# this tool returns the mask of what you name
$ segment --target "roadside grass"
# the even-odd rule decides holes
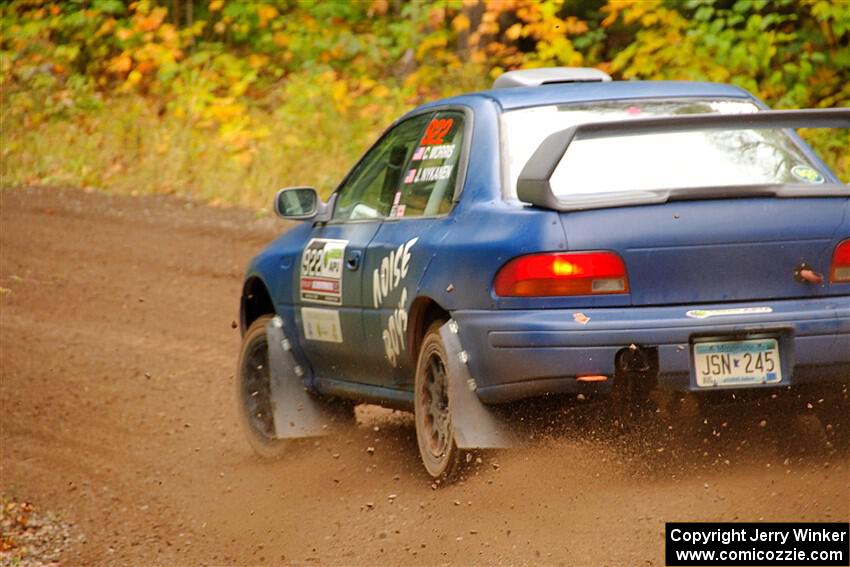
[[[376,112],[356,108],[339,113],[329,101],[318,100],[292,109],[285,104],[273,112],[253,109],[244,118],[242,131],[235,133],[207,120],[192,119],[179,112],[161,112],[142,97],[130,96],[110,100],[96,109],[31,124],[10,115],[3,116],[0,138],[0,186],[39,185],[67,185],[98,189],[113,193],[134,195],[155,193],[187,196],[220,205],[228,204],[267,210],[274,191],[284,186],[299,185],[315,186],[325,196],[329,195],[348,170],[395,116],[407,110],[403,102],[393,101]]]

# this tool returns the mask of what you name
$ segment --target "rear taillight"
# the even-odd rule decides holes
[[[624,263],[616,253],[605,251],[597,252],[581,252],[536,254],[515,258],[503,266],[496,276],[494,283],[495,293],[500,296],[523,297],[588,295],[628,293],[628,281]]]
[[[846,239],[838,244],[835,249],[833,254],[830,275],[830,282],[841,283],[850,282],[850,239]]]

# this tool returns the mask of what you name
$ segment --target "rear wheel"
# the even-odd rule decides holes
[[[257,454],[267,458],[277,458],[284,454],[289,441],[276,438],[271,395],[270,371],[266,330],[266,325],[271,319],[273,315],[262,315],[250,326],[244,337],[238,361],[236,388],[239,420],[250,444]]]
[[[414,395],[416,436],[421,457],[426,470],[432,478],[447,481],[452,480],[458,473],[461,467],[461,452],[455,444],[449,408],[449,377],[446,350],[439,332],[443,322],[436,322],[429,328],[422,343],[417,364]]]

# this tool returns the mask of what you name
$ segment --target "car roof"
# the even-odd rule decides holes
[[[494,101],[505,111],[528,107],[613,100],[655,98],[739,98],[757,101],[754,96],[744,89],[733,85],[705,82],[679,81],[614,81],[610,82],[586,82],[551,84],[536,86],[493,89],[439,100],[418,107],[415,112],[434,106],[443,106],[449,104],[466,104],[471,97],[486,98]]]

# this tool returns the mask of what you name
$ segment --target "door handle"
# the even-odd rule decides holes
[[[361,257],[361,251],[350,251],[346,258],[346,267],[350,270],[355,271],[359,268]]]

